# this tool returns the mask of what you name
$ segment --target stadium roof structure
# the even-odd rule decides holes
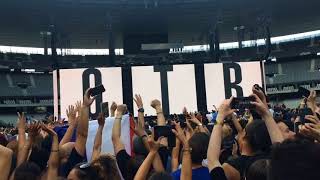
[[[169,42],[174,43],[181,42],[185,45],[203,44],[207,44],[208,40],[207,36],[209,31],[218,24],[220,29],[221,42],[228,42],[237,41],[237,34],[233,28],[243,26],[245,30],[256,29],[266,23],[270,24],[270,27],[272,36],[279,36],[316,30],[320,30],[320,13],[318,9],[320,2],[319,0],[310,0],[306,1],[296,0],[49,0],[44,1],[36,0],[21,1],[19,0],[4,0],[0,2],[0,15],[1,19],[0,26],[0,45],[36,47],[41,47],[42,44],[40,32],[48,31],[49,25],[54,24],[60,34],[70,39],[71,48],[107,48],[107,25],[111,23],[115,36],[115,42],[116,48],[122,48],[124,34],[133,33],[168,33]],[[262,35],[258,33],[258,38],[262,38]],[[250,38],[247,34],[245,39]]]

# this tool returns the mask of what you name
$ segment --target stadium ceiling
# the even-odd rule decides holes
[[[209,31],[218,24],[221,36],[221,42],[237,41],[237,34],[233,28],[237,26],[244,26],[246,32],[252,29],[257,31],[257,38],[263,37],[263,33],[259,32],[259,28],[264,24],[270,24],[272,36],[278,36],[316,30],[320,29],[320,0],[314,0],[303,1],[299,0],[30,0],[26,1],[16,0],[2,0],[0,3],[0,15],[1,19],[0,32],[0,45],[42,47],[40,31],[48,31],[49,24],[55,24],[60,35],[64,38],[70,40],[71,48],[107,48],[107,24],[111,23],[114,31],[117,48],[122,48],[123,34],[136,33],[168,33],[169,38],[169,42],[181,42],[186,45],[201,44],[206,44],[208,40],[207,36]],[[248,33],[245,34],[245,39],[249,39]]]

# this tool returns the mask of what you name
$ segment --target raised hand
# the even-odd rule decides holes
[[[255,94],[250,95],[255,98],[254,102],[251,102],[251,104],[255,106],[255,111],[261,116],[264,121],[269,133],[272,144],[277,143],[284,141],[284,138],[279,127],[274,120],[272,115],[269,110],[268,106]]]
[[[252,89],[253,94],[257,95],[262,102],[267,106],[267,102],[266,97],[264,93],[261,89],[257,88],[255,87],[257,86],[253,86]]]
[[[175,124],[175,129],[172,129],[172,131],[179,140],[180,140],[183,145],[189,144],[188,143],[188,142],[183,130],[182,129],[180,125],[180,123],[177,123],[173,121],[174,126]]]
[[[82,105],[81,101],[77,101],[75,105],[75,110],[78,114],[79,117],[80,115]]]
[[[75,105],[75,107],[71,105],[71,107],[70,105],[66,111],[66,113],[68,117],[68,122],[69,126],[66,132],[60,142],[60,146],[62,146],[67,143],[70,142],[71,139],[75,128],[81,123],[81,112],[82,106],[81,101],[77,101]],[[81,128],[77,129],[80,130],[80,129]],[[78,117],[77,115],[78,112]]]
[[[111,107],[110,106],[111,111],[115,112],[117,108],[117,104],[114,102],[112,102]]]
[[[218,115],[217,119],[218,123],[222,124],[224,119],[233,113],[236,110],[231,109],[230,105],[233,99],[233,97],[232,97],[229,99],[224,100],[220,106],[218,111]]]
[[[320,139],[320,128],[319,124],[310,123],[306,123],[306,124],[299,126],[299,133],[305,136],[313,138],[317,140],[318,142]]]
[[[135,101],[135,102],[138,108],[138,109],[143,108],[143,102],[141,97],[140,94],[135,94],[135,98],[132,99]]]
[[[120,105],[117,106],[117,111],[118,115],[121,114],[119,115],[124,115],[125,114],[127,110],[127,106],[124,104]]]
[[[188,121],[185,123],[187,124],[187,128],[185,130],[186,140],[189,140],[192,136],[194,133],[194,131],[192,127]]]
[[[110,116],[113,117],[115,116],[115,112],[117,108],[117,104],[114,102],[113,101],[110,107]]]
[[[23,112],[21,114],[18,112],[17,111],[18,119],[17,123],[18,135],[18,149],[21,149],[24,145],[26,141],[26,133],[25,135],[26,127],[26,119]]]
[[[59,145],[57,133],[54,130],[43,124],[41,125],[41,129],[49,134],[52,138],[51,152],[50,155],[48,162],[47,161],[48,167],[47,172],[48,180],[58,179],[59,158]]]
[[[69,125],[75,125],[76,123],[76,116],[77,112],[74,106],[73,105],[69,105],[67,111],[66,109],[66,114],[68,118],[68,121]]]
[[[140,137],[146,134],[144,128],[142,124],[141,126],[138,122],[134,121],[135,125],[135,128],[133,129],[135,134]]]
[[[250,102],[254,105],[255,105],[255,109],[257,113],[263,117],[267,115],[271,115],[268,108],[267,104],[266,104],[260,99],[258,95],[254,94],[250,95],[252,96],[256,99],[255,100],[254,102]]]
[[[184,107],[182,111],[185,116],[188,116],[188,112],[186,107]]]
[[[311,123],[307,123],[305,124],[306,130],[307,128],[310,132],[310,133],[312,136],[313,137],[317,140],[319,141],[320,139],[320,129],[319,125]]]
[[[28,130],[28,134],[29,140],[25,142],[22,144],[18,144],[19,147],[18,152],[17,162],[17,166],[21,165],[23,162],[27,161],[28,156],[30,149],[31,148],[36,136],[38,136],[40,132],[41,125],[38,123],[34,123],[32,124],[31,124]]]
[[[150,152],[157,152],[160,147],[160,142],[163,137],[158,138],[157,142],[156,140],[155,142],[154,139],[153,135],[150,137],[148,137],[148,142],[150,150]]]
[[[88,88],[85,93],[84,96],[83,101],[83,105],[87,107],[91,106],[91,105],[94,101],[96,98],[96,96],[95,96],[91,98],[90,95],[91,88]]]
[[[195,113],[195,117],[201,122],[202,122],[202,118],[203,118],[201,113],[199,112],[197,113]]]
[[[198,125],[202,123],[196,118],[196,117],[194,113],[191,113],[189,121],[190,121]]]
[[[43,124],[40,125],[40,126],[42,130],[46,132],[50,135],[53,136],[57,136],[57,134],[54,130]]]
[[[26,119],[23,111],[22,113],[17,112],[18,117],[17,128],[20,129],[25,129],[26,125]]]
[[[151,103],[151,107],[155,109],[159,108],[160,107],[161,109],[161,102],[159,100],[155,99],[156,100],[152,100]]]
[[[35,138],[40,132],[41,124],[39,123],[34,123],[30,125],[29,129],[28,134],[30,138]]]
[[[189,111],[187,109],[185,106],[182,111],[184,116],[185,116],[186,119],[190,119],[191,118],[191,114],[187,112]]]
[[[98,122],[99,126],[105,127],[104,126],[105,122],[105,114],[103,113],[99,113],[98,120],[97,118]]]
[[[146,157],[141,165],[138,170],[134,178],[134,180],[136,180],[147,179],[147,175],[153,162],[154,162],[157,152],[160,146],[160,139],[159,137],[158,141],[154,141],[153,137],[149,137],[147,142],[150,149],[148,156]],[[159,163],[161,167],[160,166],[160,170],[157,170],[157,169],[159,165],[155,165],[158,163],[154,163],[154,167],[155,171],[157,172],[164,171],[164,169],[161,163],[160,157],[157,161],[157,162],[160,161]]]

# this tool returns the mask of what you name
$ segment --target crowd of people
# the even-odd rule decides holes
[[[110,108],[111,115],[114,119],[112,131],[112,141],[114,154],[106,154],[102,152],[103,130],[105,123],[105,114],[101,113],[97,119],[98,127],[92,149],[92,157],[89,161],[86,155],[86,145],[88,136],[89,118],[89,108],[96,99],[90,95],[90,88],[86,92],[82,101],[70,106],[67,111],[67,126],[62,122],[54,122],[50,120],[27,124],[23,113],[18,113],[18,120],[15,128],[6,129],[2,128],[0,136],[0,179],[24,180],[52,179],[85,180],[95,179],[108,180],[142,180],[146,179],[155,180],[209,180],[298,180],[302,179],[313,180],[320,179],[318,163],[320,162],[320,108],[316,100],[316,92],[312,90],[309,97],[304,97],[296,109],[292,110],[282,105],[271,108],[263,91],[253,87],[249,109],[232,109],[233,97],[224,100],[216,110],[212,112],[209,118],[196,112],[191,113],[183,107],[182,117],[164,117],[160,100],[153,100],[150,104],[155,111],[156,117],[151,123],[145,119],[144,110],[145,103],[140,95],[135,95],[134,100],[138,110],[138,115],[133,130],[135,134],[133,141],[133,153],[127,152],[121,138],[121,123],[124,115],[128,113],[126,105],[113,103]],[[158,136],[160,127],[170,127],[169,135]],[[66,127],[62,135],[56,131],[57,127]]]

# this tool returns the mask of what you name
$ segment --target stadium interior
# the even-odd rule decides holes
[[[30,117],[37,119],[49,113],[53,113],[53,88],[52,71],[57,68],[64,69],[98,67],[121,67],[176,64],[201,64],[206,63],[263,61],[265,65],[265,72],[266,90],[273,104],[284,103],[293,109],[296,105],[299,98],[294,95],[300,85],[308,89],[320,91],[320,14],[318,9],[320,1],[316,0],[311,0],[307,2],[296,0],[245,0],[241,1],[235,0],[118,0],[62,0],[42,1],[32,0],[25,2],[11,0],[0,2],[1,11],[0,42],[0,122],[5,123],[14,123],[16,119],[16,110],[22,110],[30,112]]]
[[[320,4],[320,0],[101,0],[0,0],[0,180],[320,180]]]

